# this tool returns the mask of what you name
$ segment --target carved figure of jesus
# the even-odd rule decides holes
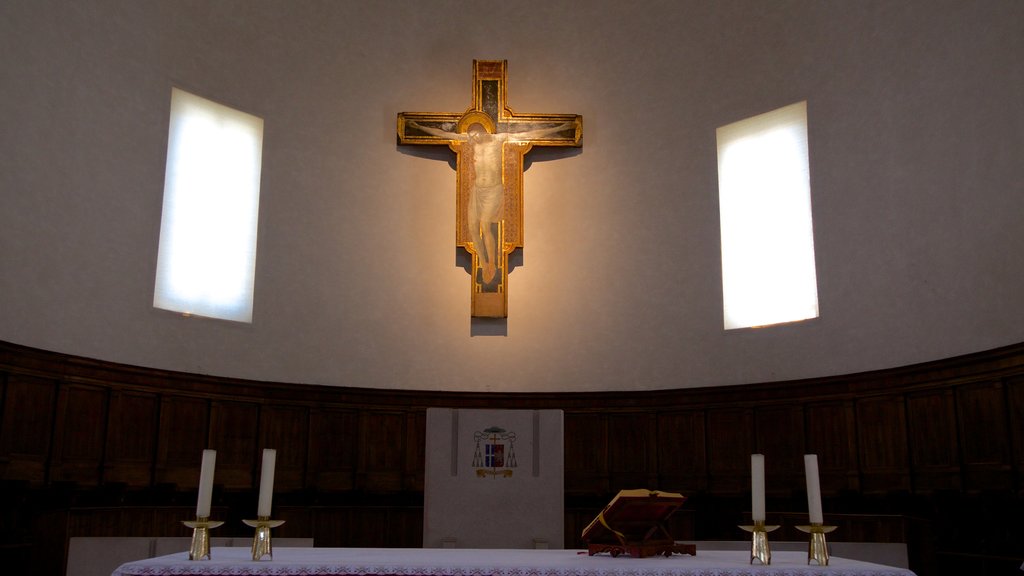
[[[508,318],[508,275],[509,255],[523,247],[524,230],[523,213],[523,175],[525,156],[533,147],[582,147],[582,116],[576,114],[516,113],[506,105],[507,61],[502,60],[474,60],[472,101],[470,107],[460,112],[400,112],[397,117],[398,145],[446,146],[456,154],[456,245],[472,255],[471,279],[472,318]]]
[[[450,132],[436,128],[422,125],[410,119],[408,125],[436,137],[469,143],[472,151],[473,181],[470,191],[467,219],[474,247],[481,261],[483,283],[491,283],[497,271],[498,249],[494,225],[501,221],[504,202],[504,185],[502,174],[504,146],[505,142],[523,142],[557,133],[574,126],[570,121],[553,127],[516,133],[500,132],[492,135],[481,123],[472,123],[465,133]]]

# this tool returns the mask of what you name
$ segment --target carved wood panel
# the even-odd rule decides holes
[[[753,410],[745,408],[717,408],[707,411],[708,430],[707,435],[707,449],[709,464],[709,488],[711,492],[721,494],[737,494],[750,492],[750,454],[755,453]]]
[[[153,467],[156,460],[156,443],[159,427],[159,399],[154,393],[111,391],[104,463],[103,481],[122,483],[132,486],[150,486],[153,482]]]
[[[608,429],[606,416],[596,413],[574,413],[566,412],[564,418],[565,482],[567,495],[605,495],[609,493],[608,446]]]
[[[257,488],[259,479],[261,456],[258,444],[259,407],[256,403],[225,401],[218,400],[211,403],[209,443],[210,448],[217,450],[215,485],[220,485],[229,490],[234,489]]]
[[[310,414],[309,453],[309,486],[325,492],[352,490],[355,484],[356,454],[359,441],[358,412],[351,410],[313,409]]]
[[[260,449],[269,448],[277,450],[274,484],[275,491],[300,490],[304,485],[306,468],[309,427],[309,410],[302,406],[287,406],[263,405],[260,410]]]
[[[910,454],[913,472],[914,491],[928,492],[938,490],[960,489],[960,472],[957,440],[957,428],[953,393],[950,389],[911,394],[907,394],[907,417]]]
[[[658,465],[661,487],[666,490],[686,494],[707,490],[707,465],[704,411],[690,410],[688,411],[659,413],[657,423]]]
[[[57,387],[55,381],[39,378],[13,374],[7,376],[4,391],[0,432],[0,476],[5,479],[27,481],[33,484],[42,484],[46,479],[51,437],[54,427],[54,405],[57,394]]]
[[[358,465],[356,479],[356,485],[358,489],[374,492],[396,492],[401,490],[404,466],[405,450],[405,415],[400,412],[375,412],[360,412],[359,426]]]
[[[406,414],[406,433],[403,478],[403,490],[420,492],[424,490],[426,434],[426,410],[413,411]]]
[[[612,492],[624,489],[644,488],[649,489],[661,489],[658,485],[655,436],[656,432],[656,419],[650,413],[637,413],[635,414],[613,414],[608,416],[608,447],[609,481]]]
[[[1005,408],[1007,401],[1004,387],[1000,381],[970,384],[956,387],[957,420],[959,424],[961,456],[964,468],[964,488],[968,490],[975,489],[996,489],[1009,483],[1012,472],[1010,457],[1010,429]]]
[[[903,396],[893,396],[869,397],[855,401],[858,451],[861,476],[860,482],[863,490],[868,493],[885,493],[910,489],[909,451],[908,444],[905,404]]]
[[[765,489],[768,496],[789,496],[793,490],[801,490],[805,483],[804,464],[804,454],[808,452],[805,441],[804,413],[799,405],[782,405],[756,408],[754,412],[755,438],[755,449],[751,451],[765,454]],[[750,459],[748,454],[744,462],[746,479],[750,477]],[[823,458],[819,454],[819,467]]]
[[[108,390],[103,388],[74,385],[62,386],[58,394],[58,403],[56,415],[55,442],[51,472],[53,480],[74,482],[87,486],[94,486],[99,484],[107,419],[107,408]]]
[[[835,493],[845,490],[859,490],[859,481],[853,412],[853,405],[849,402],[809,403],[804,408],[807,429],[806,438],[807,451],[818,455],[821,490],[826,493]]]
[[[317,508],[308,522],[312,532],[308,535],[314,538],[317,547],[405,547],[410,548],[422,546],[422,509],[409,507],[354,507]]]
[[[1007,413],[1009,417],[1009,428],[1011,432],[1011,444],[1013,448],[1012,458],[1019,477],[1024,475],[1024,378],[1016,378],[1006,381],[1007,393]]]
[[[155,468],[155,483],[173,485],[185,489],[194,489],[198,487],[203,449],[209,448],[209,402],[204,399],[181,396],[165,395],[160,398],[159,435],[157,446],[157,460]]]

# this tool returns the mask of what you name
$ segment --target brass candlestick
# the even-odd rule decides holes
[[[771,553],[767,533],[778,529],[779,525],[765,525],[764,520],[760,520],[751,525],[740,525],[739,527],[744,530],[752,533],[751,555],[750,562],[752,565],[755,559],[760,561],[761,565],[769,565],[771,562]]]
[[[252,557],[253,561],[257,561],[261,559],[265,556],[269,556],[271,560],[273,559],[271,535],[271,528],[275,528],[286,522],[283,520],[272,520],[267,516],[262,516],[255,520],[242,520],[246,525],[256,528],[256,532],[253,539],[252,548]]]
[[[811,535],[808,552],[808,565],[813,559],[820,566],[827,566],[829,562],[829,556],[825,534],[835,530],[837,526],[824,525],[820,523],[812,523],[811,525],[795,526],[800,530]]]
[[[198,517],[193,521],[183,521],[183,524],[193,529],[193,533],[189,553],[189,560],[195,560],[210,559],[210,550],[209,529],[218,527],[222,525],[223,521],[210,521],[208,517]]]

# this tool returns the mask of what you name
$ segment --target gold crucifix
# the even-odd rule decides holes
[[[508,255],[523,245],[523,206],[522,187],[524,156],[534,146],[582,146],[582,116],[572,114],[517,114],[506,106],[506,60],[474,60],[473,103],[464,113],[434,113],[402,112],[397,115],[398,144],[421,145],[447,145],[457,155],[456,210],[456,244],[472,254],[472,317],[507,318]]]

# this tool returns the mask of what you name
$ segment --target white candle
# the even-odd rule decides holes
[[[196,512],[197,518],[208,518],[210,514],[214,476],[216,455],[216,451],[208,449],[203,451]]]
[[[276,458],[276,450],[272,449],[264,449],[262,460],[262,471],[260,485],[258,508],[258,516],[262,518],[270,518],[271,509]]]
[[[755,522],[764,522],[765,518],[765,488],[764,465],[764,456],[761,454],[751,454],[751,461],[752,505],[752,520]]]
[[[823,524],[822,505],[819,480],[817,454],[808,454],[804,456],[809,516],[811,524]]]

